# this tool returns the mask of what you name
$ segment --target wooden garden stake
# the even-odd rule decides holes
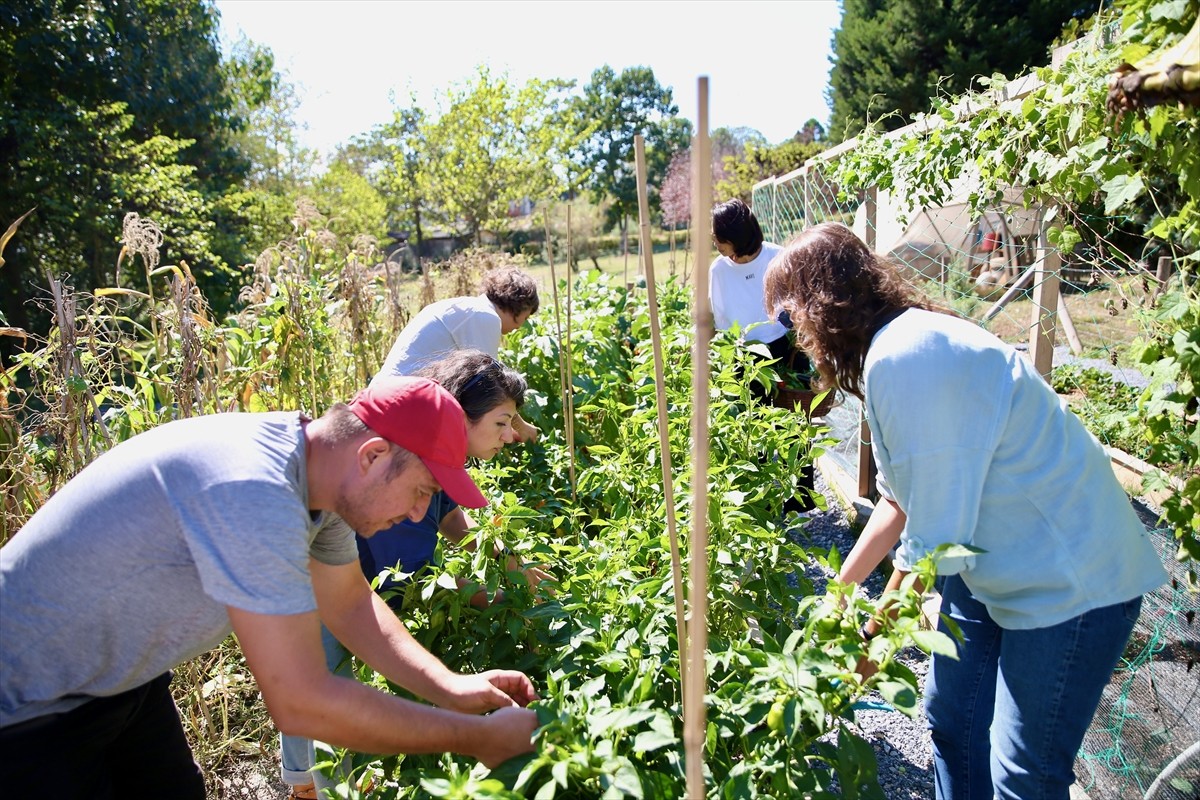
[[[702,75],[698,80],[697,126],[693,144],[692,177],[692,221],[696,276],[693,313],[695,322],[693,358],[693,446],[692,505],[693,523],[689,554],[691,583],[688,595],[690,609],[687,681],[684,685],[684,738],[686,761],[686,785],[689,799],[700,800],[706,796],[703,768],[703,750],[705,742],[705,706],[707,630],[707,514],[708,502],[707,483],[709,452],[707,416],[709,372],[709,343],[713,335],[713,319],[709,303],[708,280],[698,271],[709,262],[711,186],[711,161],[708,131],[708,78]]]
[[[1057,302],[1058,321],[1061,326],[1064,333],[1068,340],[1072,353],[1077,356],[1082,356],[1083,352],[1083,348],[1072,318],[1066,304],[1064,295],[1060,292]]]
[[[571,220],[572,205],[568,204],[566,210],[567,255],[566,260],[567,271],[566,294],[566,312],[565,345],[566,349],[565,370],[567,397],[567,406],[565,410],[567,420],[568,444],[570,457],[569,469],[572,497],[573,502],[576,498],[575,475],[575,455],[573,387],[571,336],[572,318],[573,246]]]
[[[575,499],[575,486],[573,432],[568,408],[570,404],[566,374],[568,356],[564,355],[563,330],[558,298],[556,276],[547,210],[544,214],[544,224],[546,236],[546,249],[552,284],[552,297],[554,308],[559,357],[560,392],[564,417],[564,438],[570,452],[569,475],[572,499]],[[568,261],[568,276],[570,271],[570,266]]]
[[[1053,365],[1053,352],[1060,283],[1061,257],[1057,249],[1051,246],[1049,239],[1049,229],[1060,224],[1056,221],[1057,207],[1051,206],[1043,214],[1037,239],[1038,255],[1035,265],[1038,269],[1033,291],[1033,317],[1031,327],[1029,354],[1035,368],[1048,383]]]
[[[660,325],[656,295],[656,283],[653,262],[648,205],[644,137],[639,134],[635,136],[635,157],[639,209],[640,241],[648,300],[655,374],[657,414],[660,443],[660,457],[663,479],[664,499],[671,554],[672,571],[675,599],[677,636],[680,653],[680,674],[682,684],[687,684],[686,629],[686,616],[680,551],[676,524],[672,462],[669,443],[669,433]]]

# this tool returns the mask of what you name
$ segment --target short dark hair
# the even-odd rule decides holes
[[[329,423],[329,433],[332,441],[339,444],[360,436],[365,433],[377,434],[362,421],[346,403],[336,403],[322,415]],[[388,440],[390,461],[384,478],[389,481],[393,480],[411,464],[415,457],[410,451]]]
[[[330,439],[335,443],[340,443],[354,438],[369,430],[368,426],[351,410],[348,404],[339,402],[330,407],[321,417],[329,422],[328,428]]]
[[[475,350],[459,350],[429,364],[416,373],[420,377],[429,378],[439,383],[457,399],[468,419],[474,423],[507,400],[511,400],[518,409],[523,403],[527,385],[524,378],[516,371],[502,364],[489,354]]]
[[[528,273],[514,266],[500,266],[489,271],[483,276],[482,285],[483,292],[496,307],[511,314],[515,317],[527,311],[531,314],[538,310],[540,303],[536,282]]]
[[[712,211],[713,234],[715,238],[732,246],[735,256],[742,257],[755,255],[762,246],[764,239],[761,228],[751,209],[741,199],[734,199],[715,206]]]

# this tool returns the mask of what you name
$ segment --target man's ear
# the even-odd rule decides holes
[[[359,447],[357,451],[358,463],[361,471],[365,474],[376,464],[381,463],[381,459],[386,459],[392,448],[388,441],[378,436],[374,436],[365,440]]]

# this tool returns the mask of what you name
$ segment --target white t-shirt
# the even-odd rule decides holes
[[[882,494],[897,503],[907,516],[895,564],[908,571],[919,559],[943,543],[969,544],[987,552],[962,558],[942,558],[939,574],[958,574],[1002,628],[1027,629],[1052,626],[1090,610],[1130,600],[1161,585],[1167,578],[1161,562],[1100,444],[1021,354],[973,322],[934,312],[911,308],[880,329],[870,345],[864,367],[865,404]]]
[[[374,380],[384,376],[404,376],[413,374],[424,366],[457,350],[473,349],[497,356],[501,338],[501,321],[498,311],[486,295],[451,298],[432,303],[421,309],[402,330]]]
[[[134,437],[102,455],[59,490],[0,551],[0,727],[77,707],[92,697],[110,696],[135,688],[218,645],[232,631],[227,605],[259,614],[298,614],[316,609],[308,559],[338,566],[358,560],[353,534],[339,516],[309,511],[304,433],[297,411],[253,414],[216,414],[171,422]]]
[[[753,341],[772,342],[785,335],[787,330],[782,324],[768,316],[763,304],[763,283],[765,272],[771,261],[783,248],[765,241],[757,255],[750,263],[738,264],[723,255],[714,260],[710,269],[710,299],[716,330],[725,330],[737,324],[745,331],[744,338]],[[746,331],[752,324],[756,327]]]

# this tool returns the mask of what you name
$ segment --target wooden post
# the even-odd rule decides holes
[[[567,258],[566,311],[565,341],[566,345],[565,373],[567,394],[567,406],[565,410],[567,421],[569,460],[569,472],[572,501],[576,500],[574,418],[573,394],[573,352],[571,346],[572,312],[572,292],[573,276],[571,268],[573,253],[573,246],[571,222],[572,205],[568,203],[566,211],[567,241]]]
[[[684,735],[687,796],[693,800],[706,798],[703,764],[706,725],[704,700],[706,686],[708,533],[707,528],[708,495],[707,490],[709,450],[707,421],[709,371],[709,344],[713,334],[713,320],[709,302],[707,276],[700,271],[709,265],[711,228],[711,175],[708,121],[708,78],[701,76],[698,82],[697,122],[693,148],[692,215],[694,262],[697,275],[694,287],[693,411],[692,532],[689,551],[690,565],[688,644],[688,681],[684,685]]]
[[[1050,245],[1048,234],[1057,210],[1053,205],[1046,211],[1039,226],[1037,268],[1033,290],[1033,308],[1031,324],[1030,354],[1036,370],[1049,382],[1053,366],[1053,352],[1055,337],[1055,328],[1058,304],[1061,258],[1057,250]]]
[[[644,138],[639,133],[635,138],[635,161],[637,176],[640,234],[650,322],[655,375],[657,414],[666,519],[671,553],[672,574],[675,598],[677,637],[679,649],[681,683],[687,684],[686,633],[686,614],[680,550],[676,522],[672,463],[669,440],[668,409],[666,396],[660,325],[656,294],[656,284],[652,250],[649,246],[650,230]]]
[[[1157,263],[1156,276],[1156,285],[1152,295],[1152,301],[1156,300],[1165,290],[1171,276],[1173,269],[1173,260],[1171,256],[1160,256]]]
[[[572,497],[575,495],[574,456],[571,414],[567,412],[571,404],[567,380],[567,362],[569,358],[569,349],[564,350],[564,336],[557,289],[557,283],[548,218],[548,211],[544,215],[547,257],[551,275],[552,289],[552,298],[554,307],[559,358],[560,393],[564,419],[564,440],[570,451],[569,475]],[[568,260],[567,269],[570,276],[570,265]]]
[[[877,470],[871,445],[871,434],[864,408],[860,408],[857,488],[860,497],[874,500],[877,495],[875,482]],[[866,192],[864,200],[865,235],[864,242],[871,253],[875,253],[877,246],[877,224],[878,188],[872,185]]]
[[[1067,307],[1064,295],[1060,292],[1058,297],[1057,310],[1060,323],[1070,346],[1073,354],[1077,356],[1081,356],[1083,352],[1082,344]]]
[[[803,197],[803,220],[801,230],[813,225],[812,216],[812,203],[810,179],[810,169],[807,163],[802,168],[801,178],[803,181],[804,192]],[[783,245],[783,242],[776,239],[776,243]]]

